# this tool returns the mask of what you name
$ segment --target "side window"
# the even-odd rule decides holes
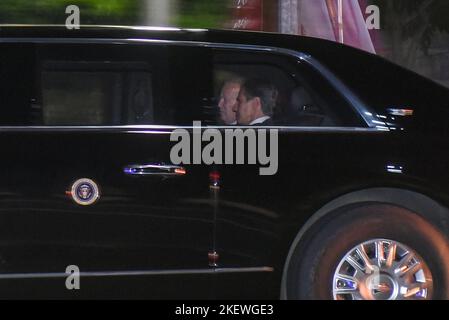
[[[214,93],[220,113],[217,123],[224,124],[236,124],[228,119],[233,115],[226,116],[225,107],[237,102],[232,101],[229,88],[230,84],[250,82],[255,83],[270,83],[274,90],[268,90],[268,95],[275,98],[274,103],[266,109],[270,116],[272,125],[289,126],[320,127],[357,126],[361,125],[359,116],[329,84],[324,78],[303,62],[299,62],[294,59],[276,54],[241,52],[234,50],[216,50],[214,54],[213,78],[214,82]]]
[[[155,85],[155,76],[163,71],[164,65],[160,58],[163,54],[164,48],[157,48],[109,45],[91,44],[78,45],[62,44],[48,44],[39,46],[37,58],[35,80],[37,89],[35,93],[36,101],[32,110],[35,125],[54,126],[100,126],[123,125],[149,125],[157,123],[157,109],[166,106],[166,102],[157,97],[156,92],[161,92],[160,87],[166,86],[166,82],[162,81]]]
[[[37,80],[39,90],[34,118],[40,118],[40,123],[47,126],[84,125],[100,126],[119,125],[182,125],[191,126],[193,120],[201,120],[201,107],[208,103],[203,100],[207,88],[211,82],[208,78],[208,68],[199,66],[205,65],[207,50],[201,47],[191,47],[156,45],[101,45],[97,44],[71,45],[45,45],[40,50]]]
[[[141,45],[47,43],[48,44],[0,44],[0,106],[2,114],[0,118],[0,126],[105,126],[128,125],[182,125],[191,126],[194,120],[203,120],[203,108],[207,109],[207,117],[213,120],[216,113],[216,105],[208,98],[212,81],[210,70],[209,50],[203,47],[191,47],[156,44]]]
[[[57,61],[43,61],[41,74],[42,114],[42,124],[47,126],[58,125],[105,125],[150,124],[154,123],[154,114],[151,67],[145,62],[91,62]]]

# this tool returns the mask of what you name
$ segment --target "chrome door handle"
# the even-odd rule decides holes
[[[149,175],[168,176],[178,176],[185,175],[186,171],[184,167],[179,166],[175,165],[157,164],[147,164],[143,165],[131,165],[127,166],[123,169],[124,173],[128,175],[141,176]]]

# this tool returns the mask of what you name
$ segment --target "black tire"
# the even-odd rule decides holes
[[[294,249],[287,270],[287,277],[285,282],[287,299],[333,299],[332,290],[333,275],[339,263],[346,253],[358,245],[372,239],[387,239],[399,242],[414,250],[427,264],[433,277],[433,292],[432,299],[449,299],[449,244],[447,239],[438,229],[418,215],[408,210],[390,205],[372,204],[361,207],[348,208],[312,227]]]

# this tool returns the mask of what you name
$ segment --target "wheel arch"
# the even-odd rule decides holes
[[[447,236],[449,236],[449,209],[435,200],[421,193],[409,190],[397,188],[371,188],[352,192],[341,196],[329,202],[314,213],[300,229],[290,246],[286,260],[282,271],[281,290],[281,299],[287,299],[287,279],[288,269],[293,254],[298,244],[303,240],[310,230],[325,218],[349,206],[363,205],[369,203],[389,204],[390,205],[404,208],[417,214],[431,223]]]

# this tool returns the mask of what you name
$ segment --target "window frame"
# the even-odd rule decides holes
[[[120,101],[114,103],[116,104],[110,106],[114,109],[108,111],[111,115],[116,114],[112,118],[119,117],[119,122],[114,125],[119,125],[126,120],[129,115],[129,111],[130,105],[125,104],[125,100],[129,100],[130,94],[130,83],[125,82],[130,75],[140,73],[147,73],[150,85],[151,84],[149,101],[151,106],[151,112],[154,113],[153,96],[153,72],[149,63],[145,61],[116,61],[107,63],[96,61],[84,61],[62,60],[58,61],[41,59],[38,64],[38,72],[37,76],[39,83],[39,101],[42,107],[41,111],[44,118],[45,111],[44,86],[44,73],[51,73],[94,73],[105,74],[109,73],[117,75],[123,80],[123,86],[120,95]],[[45,124],[41,126],[69,126],[71,125]],[[88,125],[77,125],[73,124],[72,126],[90,126]],[[100,126],[113,126],[114,124],[108,125],[97,125]],[[112,92],[112,94],[118,94],[118,92]],[[114,96],[110,98],[114,101]],[[41,121],[43,124],[45,121]]]
[[[229,67],[234,69],[239,66],[243,69],[246,67],[257,69],[258,68],[269,68],[277,70],[278,76],[282,73],[282,78],[290,84],[292,88],[284,92],[284,104],[277,105],[285,107],[290,103],[289,98],[292,90],[299,86],[306,89],[307,93],[311,96],[314,102],[328,111],[326,114],[331,120],[337,123],[337,125],[327,126],[320,125],[315,127],[350,127],[363,122],[362,117],[354,111],[335,89],[321,75],[311,68],[305,63],[277,53],[269,52],[253,52],[243,51],[236,49],[222,49],[213,51],[213,67],[214,79],[217,69]],[[281,126],[292,127],[314,127],[310,125],[297,125],[290,123]],[[325,91],[325,96],[320,95],[323,90]],[[282,115],[286,108],[277,115]],[[278,84],[278,88],[285,87]],[[282,85],[288,85],[286,82]]]
[[[1,38],[0,43],[56,44],[80,44],[84,45],[89,44],[130,44],[148,46],[183,46],[228,49],[235,49],[253,52],[273,52],[293,58],[300,62],[304,62],[308,64],[332,86],[348,103],[353,109],[364,121],[366,125],[352,127],[348,126],[336,127],[317,127],[273,126],[272,128],[288,131],[322,131],[326,132],[331,131],[344,132],[348,131],[352,132],[357,131],[390,131],[385,124],[379,120],[375,113],[335,75],[317,60],[309,55],[295,50],[277,47],[229,43],[174,40],[148,39],[124,39],[102,38]],[[158,125],[132,125],[110,126],[104,126],[0,126],[0,131],[18,131],[29,130],[33,131],[40,130],[48,131],[57,130],[69,130],[69,131],[81,129],[86,130],[122,130],[126,131],[133,130],[140,131],[154,129],[172,129],[183,128],[190,129],[194,126]],[[226,128],[230,126],[212,126],[209,128]],[[240,128],[244,128],[244,126],[236,126]]]

